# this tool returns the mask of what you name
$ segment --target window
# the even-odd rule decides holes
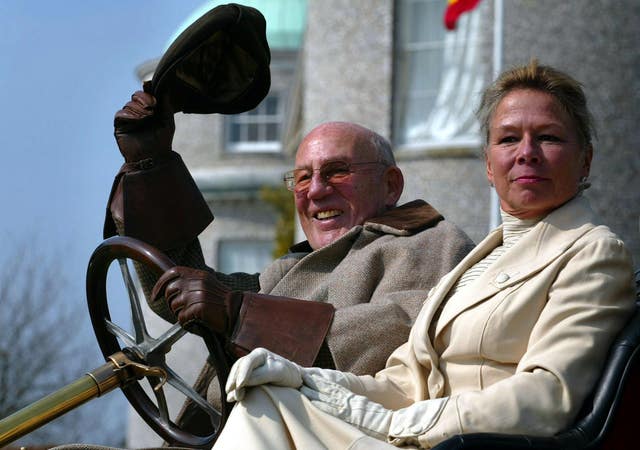
[[[410,147],[478,146],[479,142],[478,127],[474,115],[474,111],[485,83],[484,77],[487,72],[487,64],[481,56],[480,16],[477,9],[460,17],[456,31],[446,31],[442,20],[447,3],[443,0],[396,0],[395,19],[395,54],[393,122],[393,136],[395,145]]]
[[[270,93],[255,109],[241,114],[229,115],[226,122],[227,149],[231,152],[278,152],[281,148],[281,130],[284,117],[283,102],[280,94]]]
[[[247,239],[245,240],[219,240],[217,260],[218,258],[217,270],[224,273],[242,272],[249,273],[260,273],[273,259],[272,253],[273,245],[272,241],[266,240],[255,240]]]

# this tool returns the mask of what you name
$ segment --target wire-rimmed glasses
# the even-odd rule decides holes
[[[302,192],[308,190],[310,186],[312,177],[314,172],[319,172],[321,178],[325,184],[330,184],[334,185],[346,182],[350,179],[352,174],[361,169],[358,168],[368,165],[375,165],[380,164],[385,165],[382,161],[377,161],[350,163],[343,161],[331,161],[322,165],[319,169],[303,168],[291,170],[285,173],[283,179],[288,190],[295,192]]]

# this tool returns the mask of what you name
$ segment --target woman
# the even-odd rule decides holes
[[[486,140],[485,153],[487,176],[500,198],[503,223],[432,289],[406,343],[391,355],[384,370],[371,377],[320,369],[304,369],[261,348],[238,361],[232,369],[227,386],[228,400],[239,400],[215,448],[390,448],[388,444],[428,448],[455,434],[475,432],[492,432],[552,435],[570,425],[597,378],[611,342],[630,315],[634,304],[632,262],[621,241],[597,221],[581,191],[586,188],[592,156],[591,120],[580,84],[562,72],[532,63],[506,72],[484,92],[479,114]]]

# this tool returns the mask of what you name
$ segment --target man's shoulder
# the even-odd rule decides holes
[[[437,226],[440,222],[444,221],[444,217],[437,210],[424,200],[418,199],[396,207],[387,211],[381,215],[370,219],[365,222],[364,228],[368,230],[404,236],[415,234],[427,229]]]

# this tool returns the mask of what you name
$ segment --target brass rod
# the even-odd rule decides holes
[[[0,421],[0,447],[4,446],[86,402],[107,393],[120,385],[123,378],[121,373],[115,367],[114,363],[110,361],[102,366],[43,398],[29,405]]]

